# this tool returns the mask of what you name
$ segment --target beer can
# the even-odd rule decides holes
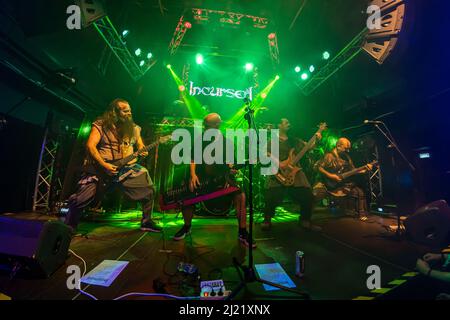
[[[295,275],[298,277],[302,277],[304,276],[305,268],[305,257],[304,252],[300,251],[297,251],[296,254],[296,268]]]

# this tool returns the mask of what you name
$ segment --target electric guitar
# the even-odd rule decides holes
[[[316,143],[317,134],[321,134],[325,130],[327,129],[327,123],[321,123],[318,130],[315,134],[297,155],[294,154],[295,149],[290,150],[288,159],[285,160],[280,163],[280,167],[278,172],[274,177],[284,186],[292,186],[294,183],[296,175],[301,169],[297,164],[303,157],[312,147]]]
[[[335,180],[327,178],[325,179],[324,183],[331,194],[338,197],[347,195],[350,190],[345,190],[346,179],[355,175],[360,174],[364,170],[369,170],[369,168],[378,165],[378,161],[375,160],[370,163],[365,165],[348,171],[343,173],[337,173],[335,174],[341,178],[339,182]]]
[[[88,171],[94,170],[95,174],[100,176],[105,183],[122,181],[124,179],[129,175],[133,173],[131,168],[127,167],[127,164],[137,158],[141,154],[149,151],[153,149],[159,145],[167,143],[171,139],[171,135],[167,135],[159,138],[158,140],[146,146],[125,157],[120,159],[110,160],[105,160],[105,162],[109,163],[117,167],[117,174],[112,174],[106,171],[101,165],[96,162],[93,166],[93,168],[88,168]]]

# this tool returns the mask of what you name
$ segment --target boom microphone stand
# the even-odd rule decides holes
[[[248,161],[249,171],[249,197],[248,195],[249,203],[249,236],[250,240],[248,252],[248,266],[240,265],[236,258],[233,258],[233,263],[240,277],[240,283],[227,298],[227,300],[231,300],[249,283],[257,282],[268,285],[290,292],[300,295],[304,300],[310,300],[310,296],[307,293],[283,286],[257,277],[253,264],[253,248],[251,242],[253,238],[253,165],[251,160]],[[245,117],[248,123],[249,130],[253,129],[256,134],[257,146],[259,149],[259,139],[258,130],[256,127],[254,120],[254,111],[251,107],[251,100],[245,99],[247,105]],[[249,133],[249,146],[252,147],[252,135]],[[242,277],[241,270],[243,274]]]
[[[403,152],[399,149],[398,145],[395,140],[387,126],[384,122],[380,121],[373,121],[374,125],[381,133],[387,140],[389,142],[389,146],[397,151],[413,172],[415,172],[416,169],[406,157]],[[399,210],[397,208],[397,222],[396,237],[399,238],[401,234],[400,227],[401,227],[400,214]],[[380,123],[383,126],[385,130],[384,130],[380,127]],[[397,182],[398,182],[398,177],[396,178]]]

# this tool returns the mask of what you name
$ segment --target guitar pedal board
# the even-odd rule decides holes
[[[206,300],[219,300],[223,299],[230,294],[230,291],[226,291],[226,289],[223,280],[212,280],[208,281],[202,281],[200,284],[201,293],[200,294],[200,298]]]

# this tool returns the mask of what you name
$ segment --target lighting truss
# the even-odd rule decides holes
[[[251,20],[253,28],[265,29],[269,23],[269,19],[264,17],[255,16],[241,13],[225,11],[221,10],[215,10],[200,8],[193,8],[192,12],[194,20],[200,23],[211,22],[212,19],[217,20],[221,23],[233,25],[240,25],[243,20]]]
[[[59,146],[58,142],[50,137],[49,130],[46,129],[44,136],[40,154],[34,192],[32,210],[38,212],[48,212],[50,208],[49,204],[52,187],[53,174],[56,157]]]
[[[366,39],[366,35],[368,30],[365,28],[343,49],[327,64],[320,69],[319,71],[312,75],[309,80],[303,82],[299,80],[296,83],[300,88],[305,95],[309,95],[313,92],[322,84],[356,57],[363,50],[361,46]]]
[[[184,16],[181,16],[178,23],[169,46],[169,53],[170,55],[174,55],[177,51],[188,29],[184,21]]]
[[[135,81],[139,80],[143,76],[144,76],[149,69],[156,63],[156,59],[150,62],[141,67],[137,63],[135,57],[131,54],[126,45],[112,23],[108,16],[106,16],[94,22],[94,26],[109,47],[133,79]]]
[[[373,171],[370,176],[369,183],[370,190],[372,198],[372,203],[377,203],[377,201],[383,198],[382,178],[382,174],[380,166],[378,165]],[[376,145],[373,154],[374,159],[378,161],[379,163],[379,154],[377,146]]]
[[[274,66],[274,67],[279,65],[280,63],[280,58],[278,45],[278,41],[276,33],[270,33],[268,36],[268,42],[270,57]]]

